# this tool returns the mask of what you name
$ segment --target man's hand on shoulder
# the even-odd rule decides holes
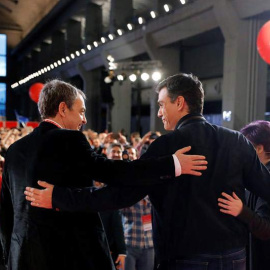
[[[24,192],[24,193],[26,196],[26,200],[30,201],[32,206],[44,208],[48,209],[52,209],[52,196],[54,185],[52,185],[44,181],[38,181],[38,184],[45,189],[40,190],[35,188],[27,187],[26,188]]]
[[[198,171],[207,170],[207,161],[205,160],[205,156],[199,155],[190,155],[184,154],[187,152],[191,150],[191,146],[187,146],[189,147],[185,147],[175,152],[175,154],[179,161],[181,166],[181,174],[188,174],[197,176],[201,176],[203,174],[202,173]]]

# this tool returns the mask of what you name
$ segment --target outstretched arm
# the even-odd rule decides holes
[[[138,201],[145,197],[148,192],[148,188],[122,187],[122,188],[109,186],[103,188],[97,189],[93,187],[88,187],[80,189],[75,189],[55,186],[43,181],[38,181],[38,184],[45,189],[40,190],[38,189],[27,187],[25,191],[26,199],[31,202],[32,206],[50,209],[54,208],[56,210],[72,212],[96,212],[108,210],[113,210],[131,206],[135,204]]]

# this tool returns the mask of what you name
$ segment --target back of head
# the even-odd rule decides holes
[[[240,132],[255,146],[259,145],[263,145],[265,153],[266,152],[270,152],[270,122],[261,120],[257,120],[257,121],[252,122],[241,129]]]
[[[204,97],[204,91],[201,83],[197,77],[191,74],[181,73],[174,75],[167,78],[158,84],[157,89],[158,94],[162,88],[166,87],[168,92],[168,96],[170,97],[171,102],[174,102],[178,96],[183,96],[189,108],[189,113],[202,113],[203,109]]]
[[[70,84],[60,80],[56,79],[50,81],[45,84],[40,94],[38,104],[38,108],[42,119],[44,119],[50,117],[55,117],[58,111],[59,105],[61,102],[65,102],[68,108],[71,109],[74,102],[78,96],[79,95],[81,95],[84,99],[86,98],[84,93],[80,90]]]

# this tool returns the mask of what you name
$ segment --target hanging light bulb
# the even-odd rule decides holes
[[[155,11],[151,11],[150,14],[153,19],[157,17],[157,15]]]
[[[127,27],[130,31],[133,30],[134,26],[132,24],[128,23],[127,26]]]
[[[117,75],[117,80],[120,81],[124,81],[124,76],[122,74],[118,74],[120,75]]]
[[[113,40],[115,36],[113,34],[109,34],[108,36],[110,40]]]
[[[169,12],[171,8],[168,4],[165,4],[164,6],[164,10],[167,12]]]
[[[159,81],[161,78],[161,73],[159,71],[155,71],[152,75],[152,79],[155,81]]]
[[[148,73],[145,72],[141,74],[141,78],[143,81],[147,81],[150,77]]]
[[[129,80],[132,82],[135,82],[137,78],[138,77],[134,74],[132,74],[129,76]]]
[[[123,35],[123,30],[122,29],[118,29],[117,32],[119,36]]]
[[[140,25],[145,23],[145,19],[141,17],[139,17],[138,20],[138,22]]]

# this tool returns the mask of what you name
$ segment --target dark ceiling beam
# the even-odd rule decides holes
[[[60,1],[34,28],[11,52],[11,55],[18,58],[18,59],[31,51],[31,49],[39,44],[56,30],[60,28],[62,24],[70,18],[79,8],[83,7],[87,1],[83,0],[76,0],[78,1],[70,0],[66,0],[64,1]]]

